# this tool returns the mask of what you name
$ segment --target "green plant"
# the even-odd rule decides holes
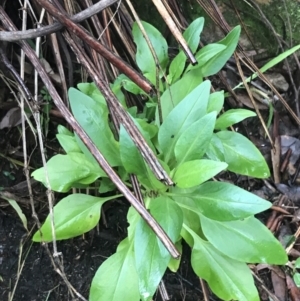
[[[297,258],[297,260],[295,262],[293,270],[293,279],[297,287],[300,287],[300,273],[297,271],[300,267],[300,258]]]
[[[45,138],[46,137],[48,136],[49,125],[50,117],[49,118],[50,111],[52,107],[52,99],[48,91],[45,86],[40,90],[41,96],[44,102],[43,105],[43,112],[41,122],[43,126]]]
[[[73,88],[69,90],[70,103],[74,116],[124,182],[129,184],[129,174],[135,174],[140,182],[146,207],[180,250],[183,239],[192,248],[191,263],[196,274],[207,281],[213,292],[224,300],[260,300],[251,273],[246,263],[264,262],[271,264],[284,264],[288,258],[283,248],[263,224],[256,219],[254,215],[269,208],[270,203],[232,184],[210,180],[225,170],[261,179],[269,176],[269,169],[263,157],[255,146],[241,134],[225,130],[230,126],[256,114],[248,110],[236,109],[220,114],[224,100],[224,91],[210,93],[210,82],[202,79],[219,71],[235,50],[241,29],[237,26],[220,42],[208,45],[197,51],[204,20],[200,18],[192,23],[183,34],[198,60],[198,66],[187,65],[185,56],[182,51],[169,63],[166,41],[154,27],[142,22],[157,54],[161,68],[157,75],[157,67],[147,44],[136,24],[132,27],[134,39],[137,46],[136,62],[145,76],[154,84],[158,81],[161,94],[160,99],[147,95],[124,75],[120,75],[112,85],[113,91],[130,115],[163,166],[176,184],[174,187],[167,186],[156,179],[123,126],[119,129],[119,141],[115,140],[109,121],[108,110],[104,98],[93,83],[82,83],[78,85],[79,91]],[[117,251],[100,266],[93,279],[90,291],[90,301],[103,300],[118,301],[151,300],[167,268],[174,272],[178,269],[180,260],[174,260],[138,213],[131,207],[128,212],[128,237],[119,244]],[[115,191],[115,186],[101,169],[80,139],[65,128],[59,125],[57,137],[66,154],[53,156],[47,163],[47,172],[51,189],[61,192],[67,192],[73,187],[86,187],[100,178],[99,193]],[[101,205],[114,197],[101,198],[83,194],[72,194],[61,200],[54,208],[56,239],[67,239],[89,231],[99,222]],[[147,100],[144,111],[140,114],[135,107],[127,108],[122,88],[134,94],[142,94]],[[42,238],[39,231],[33,236],[34,241],[52,241],[52,236],[49,216],[41,228]],[[33,172],[33,178],[46,184],[45,168]]]

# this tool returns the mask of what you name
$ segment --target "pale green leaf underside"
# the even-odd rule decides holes
[[[56,155],[51,158],[47,163],[47,172],[51,189],[58,192],[68,192],[74,183],[79,183],[83,180],[85,184],[89,184],[95,181],[98,177],[105,176],[104,172],[96,165],[91,164],[87,159],[84,154],[80,153],[70,153],[66,155]],[[46,179],[45,168],[40,168],[31,173],[34,179],[43,183],[48,188],[48,183]],[[86,182],[87,177],[90,181]]]

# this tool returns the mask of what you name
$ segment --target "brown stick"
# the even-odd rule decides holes
[[[73,22],[66,13],[59,10],[52,4],[45,0],[37,0],[38,3],[60,22],[71,32],[87,43],[91,47],[94,49],[126,75],[144,91],[149,94],[153,94],[154,92],[152,85],[140,74],[124,61],[117,56],[93,37],[84,29],[79,25]]]
[[[80,126],[65,105],[54,87],[48,75],[32,48],[24,41],[20,41],[20,44],[26,55],[32,63],[39,74],[45,85],[55,104],[70,125],[85,144],[93,155],[99,164],[120,191],[148,224],[159,238],[173,258],[179,258],[180,254],[176,249],[172,242],[161,227],[149,213],[135,197],[110,166],[106,160],[90,138]],[[4,25],[7,30],[16,30],[16,28],[4,10],[0,5],[0,16]]]
[[[86,60],[86,58],[80,62],[84,65],[105,98],[109,106],[113,109],[128,133],[140,151],[143,157],[155,175],[159,180],[164,182],[168,185],[173,185],[173,183],[169,176],[163,168],[141,134],[128,114],[123,108],[122,106],[107,84],[101,80],[97,73]],[[93,48],[97,51],[103,46],[97,47],[101,44],[68,18],[65,13],[59,10],[46,0],[37,0],[38,3],[62,23],[74,34],[82,39]]]
[[[59,23],[54,23],[54,24],[39,28],[35,29],[31,29],[23,31],[0,31],[0,40],[5,41],[18,41],[28,39],[32,39],[43,36],[48,35],[57,31],[63,28],[63,25]],[[90,17],[96,14],[120,0],[102,0],[84,10],[77,14],[71,17],[72,21],[77,23],[81,22]]]

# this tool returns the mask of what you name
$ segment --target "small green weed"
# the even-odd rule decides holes
[[[138,178],[147,208],[180,250],[183,239],[191,248],[191,263],[196,274],[207,281],[213,292],[224,300],[256,301],[260,299],[247,263],[286,264],[287,256],[283,248],[273,235],[254,215],[269,208],[272,204],[230,183],[211,180],[225,170],[252,177],[261,178],[269,177],[270,173],[267,164],[258,149],[245,137],[238,133],[226,130],[232,125],[256,114],[251,111],[242,109],[230,110],[220,115],[224,100],[224,91],[210,93],[211,83],[203,78],[217,73],[232,55],[237,45],[241,27],[236,27],[220,42],[208,45],[197,51],[204,22],[204,18],[198,18],[184,31],[184,36],[199,62],[196,66],[187,64],[185,54],[180,50],[177,56],[169,63],[167,43],[159,31],[149,24],[142,22],[157,54],[161,68],[159,72],[145,39],[137,25],[133,25],[133,37],[137,46],[136,61],[141,71],[154,85],[158,81],[161,96],[159,100],[143,91],[124,75],[120,75],[112,85],[112,90],[126,109],[163,166],[176,184],[173,188],[167,186],[156,179],[123,126],[120,126],[119,141],[116,141],[109,125],[108,109],[104,98],[93,83],[80,83],[78,89],[70,88],[69,93],[70,103],[74,116],[108,161],[113,166],[125,183],[129,183],[129,174],[135,174]],[[174,260],[140,215],[131,207],[128,213],[128,237],[120,243],[115,254],[106,259],[96,273],[91,285],[89,301],[130,301],[151,300],[167,268],[174,272],[178,269],[180,260]],[[66,154],[53,156],[47,163],[47,168],[51,189],[60,192],[69,192],[72,187],[86,187],[100,178],[99,192],[115,191],[115,186],[99,166],[80,139],[64,127],[59,125],[57,137]],[[61,200],[54,208],[56,239],[66,239],[80,235],[95,227],[99,221],[102,204],[116,197],[98,197],[82,194],[71,194]],[[122,88],[129,92],[142,95],[148,100],[142,113],[135,107],[127,108]],[[52,241],[50,217],[48,217],[41,229],[45,241]],[[46,185],[44,167],[33,172],[32,177]],[[36,232],[32,240],[38,242],[42,240],[40,232]]]

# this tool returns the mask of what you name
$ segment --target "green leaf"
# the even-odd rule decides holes
[[[202,48],[196,53],[195,57],[198,63],[199,64],[195,65],[190,64],[187,69],[186,68],[185,74],[192,70],[199,69],[201,69],[201,75],[203,74],[202,72],[202,68],[207,62],[215,57],[220,53],[226,49],[226,46],[221,44],[212,43],[207,45]]]
[[[95,89],[95,85],[92,83],[79,83],[77,86],[78,89],[82,92],[87,95],[90,95]]]
[[[138,127],[142,133],[150,147],[154,150],[154,148],[150,140],[156,136],[158,132],[158,128],[155,124],[151,124],[147,122],[148,121],[144,119],[140,119],[136,118],[135,120],[139,126]]]
[[[196,186],[201,184],[206,181],[210,179],[223,170],[227,168],[227,163],[203,159],[201,160],[196,160],[185,162],[177,167],[174,175],[173,180],[176,185],[181,188],[188,188]]]
[[[87,147],[83,142],[78,136],[77,134],[74,135],[75,139],[75,140],[81,151],[85,156],[88,161],[92,164],[95,165],[99,165],[99,164]]]
[[[226,131],[221,131],[215,134],[221,141],[223,145],[225,162],[228,164],[228,170],[237,173],[253,177],[260,178],[266,178],[270,176],[270,172],[267,164],[264,158],[259,151],[252,142],[242,135],[236,132]]]
[[[129,225],[127,229],[127,236],[128,240],[132,241],[132,238],[134,238],[136,226],[137,222],[141,219],[141,216],[139,215],[134,207],[130,206],[130,207],[127,214],[127,221]]]
[[[61,125],[58,125],[57,129],[58,133],[58,134],[62,134],[72,136],[74,136],[74,134],[65,127]]]
[[[253,112],[249,110],[243,109],[231,109],[222,114],[217,120],[215,125],[215,129],[219,130],[228,128],[229,127],[234,124],[242,121],[247,118],[256,116],[256,113]]]
[[[224,103],[224,91],[218,91],[210,94],[208,103],[207,108],[207,113],[213,112],[214,111],[218,114],[219,114],[223,107]]]
[[[183,36],[188,44],[192,52],[195,53],[199,45],[200,39],[200,35],[203,29],[204,23],[204,19],[203,17],[199,17],[192,22],[185,31],[184,30]]]
[[[150,300],[155,292],[160,281],[165,272],[171,257],[169,253],[161,242],[142,218],[137,223],[134,241],[134,246],[136,263],[136,267],[139,279],[139,286],[141,298],[143,300]],[[178,238],[181,230],[183,218],[181,210],[172,199],[164,197],[159,197],[150,201],[150,211],[152,215],[162,227],[173,242],[175,242]]]
[[[168,115],[179,102],[181,101],[201,83],[202,83],[203,79],[200,74],[198,70],[194,70],[183,76],[180,80],[173,84],[167,89],[165,91],[161,96],[160,103],[161,101],[161,108],[163,122]],[[160,125],[159,121],[158,106],[155,113],[155,121],[156,125]]]
[[[134,118],[136,118],[138,114],[137,110],[137,106],[134,106],[129,108],[128,107],[127,112]]]
[[[235,50],[238,43],[241,30],[241,26],[237,26],[231,30],[225,38],[218,42],[219,45],[223,45],[227,47],[221,51],[209,60],[203,65],[201,66],[201,70],[203,77],[205,77],[213,75],[220,71],[221,69],[229,59],[231,57]]]
[[[194,245],[191,257],[191,262],[193,269],[197,275],[207,281],[212,291],[221,299],[227,301],[233,300],[246,301],[259,301],[260,299],[253,280],[250,269],[248,268],[246,264],[232,259],[221,253],[208,242],[203,240],[193,231],[184,225],[186,229],[190,232],[194,240]]]
[[[127,132],[121,124],[120,131],[120,156],[124,167],[127,172],[135,174],[139,176],[146,176],[148,172],[142,156],[138,150],[136,146]],[[148,124],[145,120],[132,118],[132,120],[145,139],[147,143],[155,154],[156,151],[150,139],[155,136],[157,132],[157,126],[152,124]]]
[[[115,185],[111,180],[112,179],[106,178],[102,178],[101,181],[100,185],[99,190],[98,190],[100,194],[116,190],[116,186]]]
[[[146,171],[147,173],[143,175],[138,175],[138,179],[141,184],[149,191],[153,190],[159,192],[164,192],[169,188],[163,182],[159,181],[147,165],[146,167]],[[169,175],[168,165],[167,167],[166,163],[160,160],[159,161],[167,172]]]
[[[137,47],[136,58],[136,62],[142,72],[145,74],[147,73],[155,76],[156,72],[156,64],[148,45],[141,31],[136,23],[134,23],[132,31],[134,41]],[[168,47],[167,43],[165,39],[159,31],[154,27],[148,23],[142,21],[142,24],[152,45],[162,69],[165,70],[168,63]],[[154,84],[156,82],[151,82]]]
[[[176,159],[178,164],[188,161],[202,158],[206,151],[209,145],[212,136],[216,118],[216,113],[212,112],[201,118],[188,127],[188,128],[181,133],[175,145],[174,151]]]
[[[300,257],[298,257],[295,262],[294,267],[295,265],[295,268],[299,269],[300,267]]]
[[[213,244],[216,249],[233,259],[244,262],[253,263],[264,263],[282,265],[286,263],[288,259],[285,251],[281,244],[274,236],[262,223],[252,216],[249,217],[242,220],[222,222],[212,220],[200,215],[201,219],[202,230],[209,242]]]
[[[116,79],[113,84],[110,84],[110,87],[112,91],[118,100],[125,109],[127,109],[127,106],[125,96],[122,90],[123,87],[122,86],[121,82],[118,82],[117,79]]]
[[[210,81],[205,81],[193,90],[172,110],[159,128],[158,137],[159,148],[164,154],[165,160],[167,163],[173,153],[173,150],[177,141],[179,137],[190,125],[194,123],[202,117],[203,117],[206,111],[209,96],[210,88]]]
[[[300,287],[300,274],[298,273],[296,273],[293,275],[293,279],[295,283],[298,288]]]
[[[138,288],[138,278],[135,266],[134,255],[132,245],[127,243],[123,241],[117,252],[111,256],[101,264],[94,277],[91,286],[89,298],[89,301],[109,300],[110,301],[140,301],[140,296]]]
[[[99,91],[97,87],[95,87],[95,88],[91,94],[89,96],[95,101],[97,105],[100,105],[103,110],[104,114],[104,115],[108,114],[108,110],[105,98],[104,97],[100,91]],[[93,82],[92,85],[94,85]]]
[[[81,151],[81,150],[77,143],[74,135],[71,136],[66,134],[57,134],[56,137],[58,140],[61,146],[64,150],[66,153],[75,152],[80,153]]]
[[[229,183],[221,182],[214,182],[210,181],[200,185],[198,188],[190,190],[191,192],[184,191],[181,195],[179,190],[172,198],[176,201],[179,206],[193,211],[196,213],[201,214],[211,219],[221,221],[229,221],[236,220],[248,217],[268,209],[271,207],[271,203],[249,192]]]
[[[169,68],[168,80],[169,84],[171,84],[180,78],[181,75],[184,69],[186,62],[186,56],[184,52],[182,51],[180,51],[172,61]]]
[[[54,220],[56,239],[59,240],[67,239],[81,235],[89,231],[95,227],[99,221],[101,206],[107,201],[116,197],[112,196],[105,198],[101,198],[83,194],[71,194],[61,200],[58,204],[54,206],[53,215],[54,213]],[[49,215],[39,231],[37,231],[33,237],[33,241],[38,242],[44,241],[48,242],[52,241],[52,232],[50,216]],[[43,233],[41,238],[40,231]]]
[[[90,97],[98,104],[99,104],[106,114],[107,112],[108,114],[108,110],[105,98],[104,97],[94,82],[90,83],[79,83],[77,86],[78,89],[83,93]]]
[[[31,173],[35,180],[42,182],[46,187],[58,192],[68,192],[74,183],[89,184],[93,182],[98,178],[106,175],[98,165],[94,165],[87,160],[84,154],[80,153],[70,153],[66,155],[56,155],[51,158],[47,163],[47,170],[49,179],[50,187],[48,187],[44,168],[40,168]],[[89,182],[85,181],[89,177]]]
[[[181,207],[181,209],[183,213],[183,222],[184,226],[182,227],[181,234],[182,237],[188,245],[192,248],[194,244],[194,241],[192,236],[186,229],[186,227],[190,228],[192,230],[196,233],[198,233],[201,227],[200,223],[200,219],[199,215],[192,211],[185,208]]]
[[[142,175],[146,174],[146,167],[143,158],[129,135],[123,126],[124,125],[121,125],[120,130],[120,154],[122,163],[127,172],[130,173],[138,175]]]
[[[183,34],[183,36],[187,42],[192,52],[195,53],[199,45],[200,39],[200,35],[203,29],[204,22],[204,18],[200,17],[193,21],[188,27]],[[181,75],[184,69],[186,62],[186,57],[185,53],[181,50],[178,54],[172,61],[169,68],[169,76],[168,74],[169,83],[172,83],[176,81]]]
[[[117,142],[114,138],[108,123],[108,115],[107,108],[100,104],[90,97],[77,90],[73,88],[70,88],[68,93],[73,114],[76,119],[110,164],[112,166],[117,166],[121,164],[119,153],[119,146]]]
[[[225,161],[223,144],[222,143],[220,139],[214,134],[213,135],[210,142],[210,143],[206,152],[206,154],[211,160],[220,161],[224,162]]]
[[[183,257],[181,257],[178,259],[171,258],[169,264],[168,263],[168,268],[174,273],[176,273],[178,270],[181,262],[181,258]],[[179,253],[182,254],[182,240],[180,240],[175,243],[175,246]]]
[[[120,74],[115,81],[114,84],[119,83],[120,83],[122,87],[124,87],[125,90],[135,95],[141,94],[145,94],[145,92],[130,79],[125,75],[124,74]]]

